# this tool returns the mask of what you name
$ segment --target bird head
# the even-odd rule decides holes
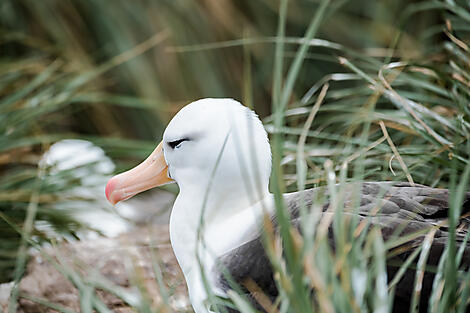
[[[271,153],[267,135],[259,118],[253,111],[232,99],[202,99],[191,103],[181,109],[172,119],[164,132],[163,139],[149,157],[136,167],[128,171],[111,178],[106,187],[106,196],[112,204],[125,200],[143,191],[165,184],[176,181],[181,190],[195,188],[206,188],[209,184],[215,188],[223,183],[225,191],[232,191],[243,188],[242,192],[259,190],[263,194],[267,189],[271,167]]]

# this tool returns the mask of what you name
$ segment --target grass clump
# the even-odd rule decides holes
[[[311,236],[300,240],[292,232],[281,196],[283,192],[322,186],[329,188],[337,213],[342,205],[342,189],[334,184],[354,181],[395,180],[451,189],[453,200],[449,228],[453,238],[463,193],[468,190],[469,146],[469,6],[464,1],[374,2],[358,0],[344,1],[254,1],[194,2],[138,1],[131,6],[125,1],[115,1],[111,7],[95,1],[41,1],[4,1],[1,7],[0,114],[0,281],[19,280],[24,270],[26,247],[50,240],[52,235],[39,226],[44,221],[53,232],[72,235],[82,227],[61,204],[72,200],[63,194],[83,183],[69,171],[56,173],[39,161],[52,143],[65,138],[87,139],[102,147],[117,163],[119,171],[148,153],[168,120],[179,107],[197,98],[223,96],[241,99],[260,113],[272,138],[274,169],[271,189],[276,195],[281,237],[287,252],[284,260],[272,259],[281,292],[272,312],[329,312],[390,311],[398,278],[384,279],[386,261],[393,242],[384,242],[376,228],[366,235],[357,235],[354,221],[348,227],[340,214],[335,214],[332,222],[337,250],[332,252],[321,225],[311,224]],[[431,312],[465,312],[468,300],[468,273],[458,269],[461,253],[450,240],[438,267],[430,305]],[[84,278],[70,277],[80,288],[83,311],[107,311]],[[424,244],[401,265],[403,270],[412,265],[424,272],[429,249]],[[139,312],[157,312],[150,302],[136,302],[115,286],[106,286]],[[244,313],[251,310],[244,299],[232,294],[235,303]],[[416,287],[411,312],[416,312],[420,292]],[[95,199],[79,199],[97,206],[102,205]],[[427,233],[424,242],[432,241],[432,233]]]

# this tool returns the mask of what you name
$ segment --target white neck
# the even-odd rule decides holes
[[[267,212],[268,208],[272,208],[272,195],[266,190],[250,197],[246,191],[227,190],[223,193],[211,190],[204,204],[204,198],[207,188],[194,188],[187,189],[183,187],[174,204],[170,221],[170,236],[173,249],[186,280],[193,305],[206,299],[206,293],[202,282],[197,255],[198,254],[206,274],[210,274],[216,258],[250,240],[257,234],[256,230],[260,223],[263,212]],[[204,212],[204,218],[201,225],[201,216]],[[215,185],[213,189],[219,189]]]
[[[197,237],[204,238],[204,242],[217,256],[236,247],[245,240],[241,234],[255,226],[264,209],[271,207],[266,201],[271,201],[271,196],[266,189],[256,195],[232,190],[225,185],[224,192],[210,191],[205,200],[206,188],[195,187],[188,189],[182,188],[176,200],[171,214],[170,227],[170,232],[173,249],[184,271],[184,265],[194,263]],[[253,218],[243,221],[237,219],[244,215],[253,215]],[[223,225],[229,228],[219,228]],[[203,213],[205,218],[200,219]],[[208,234],[218,234],[211,236]]]

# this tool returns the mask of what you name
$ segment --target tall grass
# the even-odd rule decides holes
[[[332,196],[332,209],[341,208],[344,190],[334,183],[367,180],[400,180],[451,189],[454,201],[451,210],[454,223],[460,209],[462,193],[468,189],[469,147],[469,35],[470,9],[465,1],[373,2],[360,0],[342,1],[179,1],[114,1],[111,6],[102,1],[21,1],[5,0],[0,7],[1,56],[0,63],[0,141],[0,281],[19,280],[24,270],[27,247],[31,245],[40,250],[40,243],[51,239],[49,234],[36,227],[43,220],[58,233],[72,234],[82,227],[59,206],[66,191],[81,183],[70,173],[60,173],[63,184],[57,185],[57,176],[38,162],[51,143],[64,138],[84,138],[100,146],[117,162],[117,172],[143,158],[152,148],[169,118],[183,105],[197,98],[223,96],[244,99],[262,115],[273,144],[273,174],[271,185],[281,226],[280,236],[286,248],[285,261],[271,257],[279,278],[279,312],[329,312],[388,311],[392,303],[395,280],[384,281],[386,254],[395,243],[384,242],[375,230],[366,235],[356,236],[354,222],[347,228],[341,214],[334,214],[333,224],[337,249],[333,252],[327,243],[324,226],[307,217],[304,231],[313,234],[300,240],[291,229],[281,196],[282,192],[326,185]],[[432,300],[433,312],[464,311],[469,292],[467,273],[460,274],[457,263],[449,262],[461,254],[450,241],[438,269]],[[82,311],[109,311],[96,296],[96,289],[104,289],[121,298],[138,312],[160,312],[145,295],[145,289],[138,280],[140,299],[100,278],[93,281],[58,262],[57,266],[80,291]],[[417,262],[418,271],[423,270],[428,252],[425,246],[407,260]],[[232,293],[235,304],[244,312],[253,312],[246,300]],[[54,305],[42,299],[35,299],[47,306]],[[56,310],[65,312],[69,310],[55,306]],[[93,199],[82,199],[98,206]],[[155,261],[156,273],[162,270]]]
[[[286,101],[290,96],[292,82],[298,74],[305,52],[303,48],[311,38],[310,28],[306,33],[304,45],[297,52],[282,90],[274,92],[273,143],[274,177],[273,181],[281,238],[284,248],[284,261],[279,261],[279,255],[269,255],[273,265],[286,263],[275,267],[279,292],[280,311],[293,312],[349,312],[366,311],[389,312],[393,305],[394,285],[419,252],[411,312],[417,312],[419,308],[422,275],[426,269],[426,262],[435,231],[431,229],[424,239],[422,249],[401,265],[398,275],[390,278],[390,288],[387,282],[386,261],[389,248],[398,245],[392,240],[384,243],[377,228],[360,236],[358,220],[346,221],[341,213],[344,206],[344,190],[340,185],[347,180],[360,181],[373,177],[382,180],[407,179],[412,184],[416,181],[435,186],[446,186],[451,188],[450,228],[448,245],[442,256],[433,287],[433,300],[426,309],[431,312],[465,311],[468,304],[467,277],[457,280],[460,259],[454,262],[456,255],[455,233],[465,191],[468,190],[469,165],[468,125],[464,116],[468,117],[468,107],[456,105],[457,99],[468,99],[468,91],[455,71],[465,72],[466,44],[451,33],[456,14],[445,15],[446,25],[442,25],[442,30],[448,37],[434,54],[441,54],[440,61],[404,60],[388,56],[383,63],[376,59],[344,49],[337,61],[353,74],[331,73],[315,85],[289,110],[285,110],[279,95]],[[313,185],[326,183],[331,196],[329,210],[335,212],[332,226],[336,245],[335,252],[331,250],[325,226],[331,223],[327,216],[304,225],[304,233],[316,228],[315,236],[297,239],[286,215],[281,195],[283,180],[277,179],[282,157],[286,162],[282,165],[297,165],[293,182],[309,182]],[[307,118],[308,127],[285,125],[285,134],[301,136],[294,143],[302,144],[303,152],[323,151],[325,158],[300,155],[289,141],[279,139],[284,118],[297,118],[302,115],[315,116],[314,124],[318,131],[308,131],[313,120]],[[444,8],[463,17],[465,10],[456,4],[433,3],[430,7],[422,2],[421,6],[409,6],[407,12]],[[310,100],[319,90],[322,83],[324,87],[333,86],[326,95],[317,95],[317,101],[324,101],[321,106],[307,107],[316,99]],[[283,63],[282,43],[278,43],[277,60],[274,73],[279,73]],[[281,3],[278,34],[284,34],[285,3]],[[334,88],[334,81],[359,81],[348,88]],[[322,17],[324,0],[310,24],[315,26]],[[308,219],[322,203],[316,203],[303,218]],[[452,110],[457,115],[436,111],[440,105]],[[396,178],[392,162],[396,157],[400,174]],[[312,145],[311,150],[304,146],[306,130]],[[282,153],[283,148],[291,152],[291,158]],[[387,128],[400,131],[390,136]],[[307,171],[303,162],[307,162],[312,171]],[[279,78],[275,75],[275,85],[280,86]],[[404,240],[396,237],[397,242]]]

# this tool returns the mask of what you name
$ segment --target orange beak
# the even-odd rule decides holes
[[[128,199],[137,194],[144,191],[174,181],[168,177],[168,167],[165,161],[161,142],[145,161],[134,168],[111,178],[106,185],[105,193],[108,200],[113,205],[121,201]]]

